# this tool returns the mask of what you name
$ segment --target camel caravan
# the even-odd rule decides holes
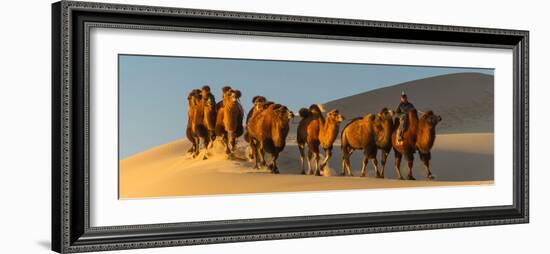
[[[341,176],[352,175],[350,159],[354,150],[363,150],[361,177],[366,176],[366,168],[369,160],[373,166],[377,178],[384,178],[384,171],[389,153],[393,149],[395,157],[394,166],[399,179],[405,179],[401,173],[401,161],[404,156],[407,161],[408,172],[407,179],[415,180],[412,173],[414,155],[417,151],[424,167],[426,179],[434,179],[430,168],[431,152],[436,136],[436,126],[443,119],[431,111],[420,112],[409,102],[404,91],[397,109],[393,111],[384,107],[378,113],[352,119],[341,129],[340,125],[346,118],[335,108],[324,114],[325,110],[319,105],[314,104],[307,108],[301,108],[296,116],[301,118],[297,128],[296,137],[301,163],[301,174],[322,176],[332,155],[333,146],[340,133],[342,156]],[[248,144],[248,158],[254,162],[253,169],[268,168],[272,173],[279,174],[277,159],[286,146],[287,138],[294,113],[285,106],[268,100],[262,96],[255,96],[252,100],[253,105],[244,119],[244,110],[240,102],[241,92],[228,86],[222,88],[222,98],[218,103],[207,85],[199,89],[193,89],[188,96],[188,122],[185,134],[192,145],[188,152],[195,158],[201,154],[201,144],[204,151],[202,159],[207,159],[207,150],[211,148],[215,140],[220,140],[224,146],[227,159],[235,158],[238,138],[242,136]],[[321,162],[320,147],[324,152],[324,157]],[[377,155],[380,150],[380,165],[378,164]],[[270,161],[266,162],[266,153],[270,155]],[[307,157],[305,152],[307,147]]]

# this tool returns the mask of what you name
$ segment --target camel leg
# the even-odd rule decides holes
[[[396,151],[395,152],[395,156],[394,165],[397,175],[397,176],[400,180],[404,180],[403,176],[401,174],[400,168],[401,164],[402,154]]]
[[[343,156],[342,163],[342,165],[341,176],[345,176],[345,171],[347,167],[348,175],[352,176],[351,170],[350,159],[352,152],[353,154],[353,149],[348,149],[350,148],[346,147],[342,149]]]
[[[313,172],[314,174],[318,176],[320,175],[320,157],[319,144],[315,141],[314,141],[311,143],[308,142],[308,155],[314,159],[315,161],[315,168],[314,170],[312,166]]]
[[[434,178],[434,177],[431,172],[430,165],[429,163],[431,158],[431,153],[426,153],[428,154],[420,154],[421,159],[423,163],[426,177],[429,180],[433,180]]]
[[[259,169],[259,159],[257,145],[255,141],[251,139],[250,140],[250,146],[251,152],[253,155],[255,164],[253,168],[255,169]]]
[[[413,176],[412,170],[413,168],[414,154],[410,154],[406,156],[408,168],[408,180],[416,180]]]
[[[366,175],[366,169],[368,162],[368,157],[365,153],[363,160],[362,160],[361,177],[365,177]]]
[[[196,145],[194,140],[191,141],[192,145],[188,151],[187,152],[187,153],[194,154],[194,153],[196,149]]]
[[[434,178],[434,177],[431,172],[429,162],[429,160],[423,160],[424,167],[426,175],[426,178],[429,180],[433,180]]]
[[[382,150],[381,157],[381,169],[379,173],[377,170],[377,178],[384,178],[384,172],[387,158],[388,154],[387,152],[383,151]]]
[[[251,149],[248,154],[249,161],[250,160],[254,160],[255,158],[255,153],[251,150],[253,149],[251,145],[250,148]]]
[[[228,137],[229,145],[227,150],[231,153],[233,153],[236,149],[236,142],[235,131],[234,133],[233,131],[228,133]]]
[[[249,144],[248,158],[250,161],[255,160],[256,160],[254,144],[253,146],[252,141],[253,143],[252,139]]]
[[[237,148],[237,141],[235,136],[234,135],[231,139],[231,152],[235,152]]]
[[[209,132],[209,140],[210,140],[208,148],[209,149],[213,148],[213,147],[216,137],[213,131]]]
[[[299,144],[298,146],[300,154],[301,166],[301,174],[306,174],[305,169],[305,150],[304,152],[305,147],[304,144]]]
[[[193,154],[193,158],[195,158],[199,155],[200,151],[200,138],[198,137],[194,137],[194,142],[196,145],[195,150]]]
[[[346,159],[346,155],[344,154],[343,153],[341,167],[341,171],[340,176],[344,176],[345,174],[345,169],[346,165],[345,161]]]
[[[348,154],[346,159],[346,163],[347,171],[349,176],[353,176],[351,169],[350,160],[352,154],[354,150],[352,149],[351,149]]]
[[[227,133],[225,134],[224,134],[223,138],[223,142],[225,146],[225,152],[226,154],[230,154],[229,143],[229,141]]]
[[[308,175],[309,175],[313,174],[313,170],[312,168],[311,161],[313,158],[313,153],[309,148],[308,151],[308,156],[307,160],[308,168]]]
[[[320,161],[320,155],[317,151],[317,153],[314,153],[315,162],[316,164],[315,175],[317,176],[321,176]]]
[[[202,158],[202,160],[204,160],[208,159],[207,154],[207,150],[210,143],[209,137],[208,136],[204,138],[203,139],[204,147],[203,151],[204,150]]]
[[[195,149],[195,145],[193,141],[192,143],[192,146],[188,149],[187,153],[192,153],[190,154],[194,153]]]
[[[276,162],[277,159],[279,154],[280,153],[276,152],[273,154],[272,155],[271,172],[275,174],[279,174],[279,172]]]
[[[249,144],[248,158],[250,161],[255,160],[255,153],[253,149],[253,138],[249,136],[249,133],[245,133],[245,140],[247,140]]]
[[[330,149],[324,149],[325,151],[325,157],[322,163],[321,164],[321,171],[322,169],[324,174],[324,171],[332,155],[332,149],[328,148]]]
[[[372,158],[371,159],[371,163],[374,167],[374,168],[377,178],[379,175],[378,162],[376,157]]]
[[[261,166],[265,166],[266,165],[265,158],[263,151],[263,145],[264,144],[260,143],[256,145],[256,157],[257,157],[259,161]]]
[[[265,167],[266,165],[265,157],[265,153],[263,147],[264,146],[258,146],[258,152],[260,155],[260,160],[261,166]]]
[[[346,164],[346,160],[348,152],[347,150],[348,150],[345,145],[343,145],[341,146],[342,154],[342,160],[341,171],[340,176],[344,176],[345,174]]]

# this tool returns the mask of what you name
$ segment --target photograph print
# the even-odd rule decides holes
[[[119,199],[153,198],[185,196],[243,194],[395,188],[435,188],[445,186],[494,185],[494,69],[483,68],[318,62],[120,54],[118,58]]]

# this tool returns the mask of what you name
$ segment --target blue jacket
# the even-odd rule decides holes
[[[403,113],[407,113],[415,109],[414,105],[409,102],[404,102],[406,103],[401,102],[398,106],[396,110],[395,109],[395,113],[399,114]]]

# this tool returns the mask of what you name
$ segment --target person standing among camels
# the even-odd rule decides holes
[[[413,104],[409,102],[407,96],[403,90],[400,98],[400,102],[395,111],[396,116],[397,114],[397,118],[399,121],[399,127],[397,131],[397,142],[402,144],[403,140],[403,134],[407,128],[408,126],[409,119],[408,118],[408,112],[409,112],[416,109]]]

